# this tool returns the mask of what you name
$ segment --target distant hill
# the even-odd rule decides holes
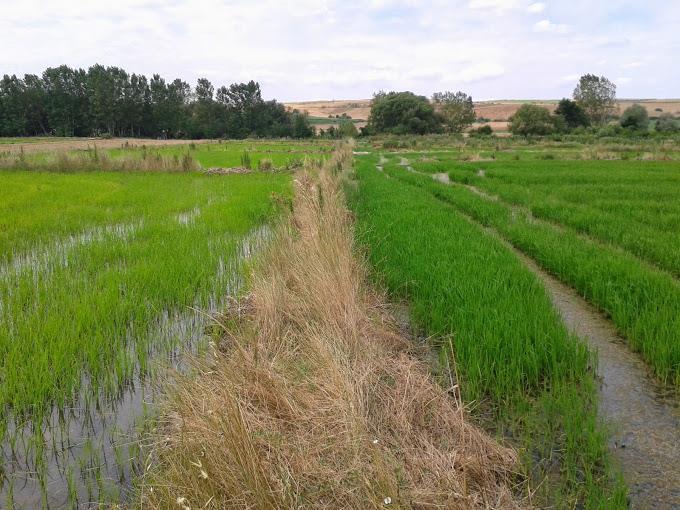
[[[359,127],[365,125],[370,112],[370,99],[354,99],[350,100],[312,101],[285,103],[287,107],[308,113],[313,118],[315,126],[325,129],[338,122],[330,119],[344,114],[350,116]],[[507,131],[507,122],[522,104],[527,103],[536,104],[554,110],[559,100],[496,100],[492,101],[483,101],[474,103],[478,119],[487,119],[495,131]],[[663,113],[670,113],[680,117],[680,99],[623,99],[618,102],[618,109],[620,113],[634,103],[642,104],[653,118]],[[329,119],[327,123],[323,123],[323,119]]]

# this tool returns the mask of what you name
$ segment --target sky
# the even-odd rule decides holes
[[[428,96],[437,91],[463,90],[478,100],[501,99],[552,99],[570,96],[580,75],[590,73],[606,76],[617,85],[620,98],[680,98],[680,0],[362,0],[115,0],[0,0],[0,74],[41,73],[46,67],[62,65],[86,68],[93,64],[113,65],[148,76],[157,73],[169,80],[179,77],[193,85],[199,77],[208,78],[215,86],[251,80],[259,81],[265,97],[287,101],[368,98],[377,90],[408,90]]]

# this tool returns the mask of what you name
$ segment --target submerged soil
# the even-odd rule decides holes
[[[569,329],[587,341],[598,357],[597,375],[600,382],[599,414],[610,426],[610,448],[619,463],[629,488],[632,507],[650,509],[680,508],[680,408],[677,401],[657,383],[642,360],[628,348],[611,323],[574,291],[543,271],[532,261],[521,255],[524,262],[543,282],[553,302]]]

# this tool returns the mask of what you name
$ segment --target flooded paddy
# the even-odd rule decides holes
[[[126,499],[133,487],[133,480],[145,469],[144,439],[156,413],[160,386],[169,371],[186,369],[186,355],[200,355],[207,348],[214,316],[242,289],[244,270],[250,258],[267,243],[270,233],[267,223],[276,209],[271,200],[272,193],[286,193],[290,178],[286,175],[267,176],[135,175],[123,176],[95,173],[86,177],[95,194],[98,186],[109,188],[112,180],[136,188],[141,185],[168,191],[131,204],[101,204],[109,216],[129,220],[83,226],[77,225],[65,233],[46,237],[37,231],[23,233],[22,239],[37,238],[30,249],[15,249],[11,242],[0,246],[0,427],[0,508],[85,508]],[[61,176],[40,174],[35,180],[65,179]],[[83,175],[72,175],[74,185],[83,179]],[[66,215],[62,226],[66,231],[70,225]]]

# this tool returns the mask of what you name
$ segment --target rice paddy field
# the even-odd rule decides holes
[[[207,346],[210,315],[221,311],[230,295],[238,295],[243,283],[243,270],[251,256],[267,242],[270,223],[290,199],[291,173],[281,169],[296,167],[305,158],[326,158],[331,147],[320,144],[225,142],[207,144],[148,148],[138,147],[67,154],[88,160],[87,168],[50,170],[51,162],[61,157],[53,153],[35,153],[25,159],[26,168],[0,170],[0,473],[0,508],[86,508],[101,503],[118,501],[131,486],[132,478],[144,466],[139,441],[153,409],[156,373],[182,366],[183,353],[199,353]],[[100,171],[101,160],[185,157],[197,162],[195,171]],[[202,170],[212,167],[228,168],[241,165],[245,153],[253,172],[233,174],[208,174]],[[256,170],[262,158],[271,162],[267,172]]]
[[[573,508],[675,508],[680,502],[678,470],[680,430],[677,391],[680,386],[680,284],[678,280],[680,167],[675,160],[677,148],[664,152],[653,146],[599,149],[547,142],[543,144],[500,140],[459,144],[434,137],[408,140],[376,140],[357,148],[354,179],[346,186],[357,217],[358,238],[372,264],[376,281],[409,307],[412,322],[439,347],[440,357],[456,361],[463,395],[477,421],[518,447],[522,455],[522,474],[534,503],[540,507]],[[610,406],[611,373],[598,366],[612,367],[611,358],[565,325],[564,312],[547,291],[551,280],[575,291],[573,299],[581,301],[617,336],[613,348],[643,366],[641,379],[634,382],[651,396],[643,406],[634,394],[619,396],[613,412]],[[664,434],[644,429],[643,422],[655,423],[655,412],[669,425]],[[667,466],[653,474],[627,469],[633,463]],[[626,446],[640,454],[631,462],[620,457]],[[638,450],[645,436],[654,437],[649,451]],[[620,377],[635,377],[619,365]]]
[[[412,330],[437,352],[439,367],[454,367],[458,391],[472,420],[520,454],[514,495],[534,507],[567,509],[680,508],[680,148],[664,140],[537,140],[432,136],[366,139],[355,145],[353,172],[345,178],[345,194],[354,214],[356,240],[376,285],[407,310]],[[305,161],[330,159],[336,146],[325,141],[202,141],[190,144],[99,141],[36,142],[5,139],[0,148],[0,508],[87,508],[127,502],[150,463],[150,438],[160,398],[159,382],[169,372],[188,370],[186,359],[211,350],[215,319],[245,287],[245,268],[270,239],[270,225],[291,205],[293,174]]]

